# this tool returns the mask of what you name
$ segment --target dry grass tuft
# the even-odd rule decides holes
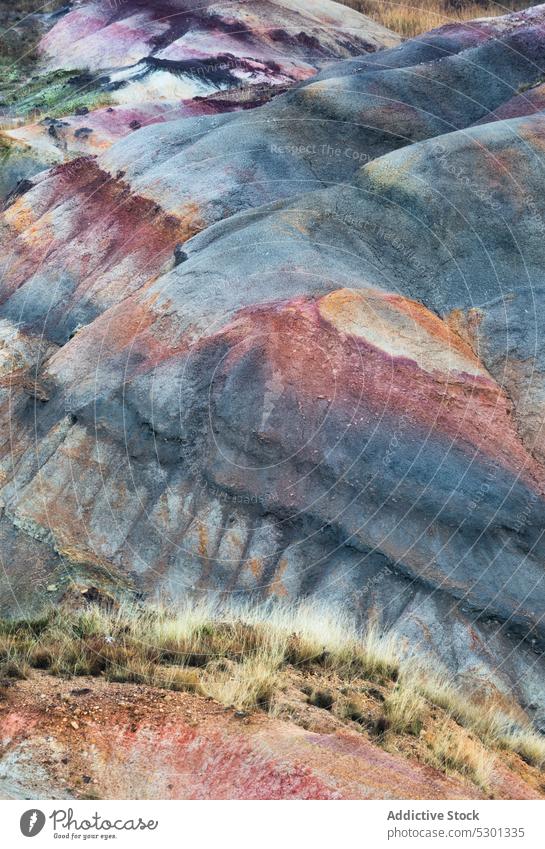
[[[418,735],[423,728],[426,714],[428,707],[425,700],[420,693],[405,677],[394,688],[384,701],[384,714],[387,721],[388,730],[394,733]]]
[[[494,704],[476,703],[445,677],[416,670],[414,674],[416,685],[427,700],[441,709],[461,726],[472,731],[487,747],[499,749],[507,749],[519,755],[528,763],[540,768],[545,765],[545,737],[537,733],[529,724],[525,724],[518,718],[498,709]]]
[[[245,658],[241,663],[235,665],[233,669],[222,674],[217,672],[204,676],[201,685],[204,694],[227,706],[232,706],[240,710],[256,708],[267,709],[272,705],[274,696],[278,689],[280,678],[279,671],[283,656],[260,652],[257,656]]]
[[[530,4],[524,0],[506,0],[502,3],[484,0],[413,0],[413,2],[395,2],[388,0],[337,0],[344,4],[361,12],[404,37],[411,37],[443,25],[483,17],[493,17],[506,14],[512,11],[526,8]]]
[[[16,635],[12,635],[0,634],[0,679],[6,679],[23,680],[27,678],[30,671],[30,667],[28,661],[28,645],[25,645],[24,641],[19,642]]]
[[[527,763],[540,769],[545,766],[545,738],[539,736],[531,729],[516,729],[513,731],[504,733],[499,740],[499,745],[516,753]]]
[[[488,792],[496,760],[495,756],[485,749],[483,745],[459,728],[452,729],[446,722],[434,734],[430,744],[432,752],[430,762],[443,768],[447,773],[454,772],[469,779],[486,792]]]

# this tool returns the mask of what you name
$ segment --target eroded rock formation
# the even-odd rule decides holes
[[[543,181],[545,126],[539,94],[545,59],[545,7],[476,24],[449,26],[404,43],[352,12],[330,3],[207,4],[196,18],[182,0],[148,6],[129,2],[80,4],[51,30],[42,44],[44,72],[86,67],[98,98],[108,91],[114,102],[81,115],[15,128],[8,134],[43,166],[47,156],[60,163],[27,178],[7,200],[3,221],[2,325],[2,610],[15,615],[37,609],[75,584],[177,600],[196,593],[291,599],[311,596],[350,608],[362,621],[373,617],[404,635],[408,650],[430,651],[460,677],[513,693],[540,725],[545,722],[543,661],[545,598],[544,406],[542,293],[545,258]],[[218,78],[212,64],[228,55],[237,61]]]

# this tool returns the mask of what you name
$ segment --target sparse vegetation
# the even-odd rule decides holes
[[[525,8],[530,4],[524,0],[504,0],[504,2],[487,2],[487,0],[412,0],[400,0],[396,2],[392,0],[338,0],[344,4],[362,12],[383,25],[405,37],[410,37],[448,23],[453,23],[476,18],[497,16]]]
[[[488,790],[496,759],[492,753],[486,750],[482,744],[460,729],[453,729],[446,722],[434,736],[431,743],[431,752],[430,763],[444,768],[446,772],[454,772],[467,777],[484,790]]]
[[[110,96],[100,88],[100,82],[86,71],[59,70],[37,76],[30,79],[19,79],[20,70],[14,66],[5,67],[0,65],[0,106],[6,109],[13,123],[16,118],[22,123],[29,120],[37,121],[46,116],[50,118],[59,119],[82,108],[94,109],[110,104]]]
[[[538,736],[531,730],[516,728],[514,730],[505,732],[499,737],[499,743],[504,747],[513,751],[519,755],[529,764],[542,769],[545,764],[545,740],[542,736]]]
[[[201,689],[207,695],[224,704],[233,706],[240,710],[258,708],[267,709],[272,703],[275,694],[280,684],[280,669],[283,659],[281,652],[277,654],[266,647],[254,656],[250,656],[231,666],[219,665],[208,667],[201,681]]]
[[[176,611],[138,606],[89,604],[80,610],[55,609],[35,621],[0,622],[0,679],[25,678],[32,667],[59,676],[100,676],[108,680],[199,693],[240,711],[263,710],[305,724],[304,711],[336,723],[342,722],[371,735],[388,748],[399,749],[410,745],[412,754],[448,772],[455,772],[485,789],[496,757],[512,752],[539,769],[545,764],[545,739],[525,721],[498,708],[491,700],[476,703],[444,676],[431,672],[423,661],[404,658],[395,636],[371,626],[363,636],[340,612],[307,604],[294,608],[278,606],[226,608],[203,604],[187,605]]]
[[[394,688],[384,701],[384,713],[388,723],[388,729],[395,733],[418,735],[423,728],[427,709],[426,703],[419,691],[403,678]]]

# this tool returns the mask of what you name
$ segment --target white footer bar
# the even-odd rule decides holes
[[[75,845],[143,846],[164,849],[183,847],[194,849],[257,849],[304,847],[315,849],[349,849],[391,847],[460,847],[545,847],[545,802],[511,801],[352,801],[17,801],[0,802],[1,841],[5,847],[28,846],[41,847]]]

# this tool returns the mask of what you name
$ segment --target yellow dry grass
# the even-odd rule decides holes
[[[483,17],[494,17],[506,14],[512,11],[526,8],[531,4],[523,0],[507,0],[503,3],[474,1],[470,0],[413,0],[413,2],[390,2],[390,0],[337,0],[365,14],[390,29],[405,37],[410,37],[448,23],[453,23]]]
[[[469,778],[486,792],[488,791],[491,777],[495,767],[496,757],[480,743],[460,728],[452,727],[446,722],[435,731],[430,742],[431,753],[429,761],[432,765],[441,767],[448,773],[453,772]]]
[[[384,706],[384,711],[388,724],[389,730],[394,733],[418,735],[424,726],[427,706],[425,700],[417,688],[403,678],[385,699]]]
[[[286,691],[297,692],[298,703],[329,711],[331,716],[375,737],[386,746],[414,746],[440,768],[457,772],[485,789],[495,758],[507,750],[518,754],[525,762],[541,769],[545,763],[545,738],[519,717],[502,712],[492,701],[478,703],[421,658],[406,659],[396,636],[371,625],[362,633],[341,611],[306,603],[298,606],[233,607],[189,603],[176,610],[127,605],[104,608],[96,605],[80,610],[53,610],[37,620],[18,622],[0,621],[0,678],[25,677],[33,666],[58,676],[100,675],[108,680],[196,692],[239,710],[261,709],[276,713]]]

